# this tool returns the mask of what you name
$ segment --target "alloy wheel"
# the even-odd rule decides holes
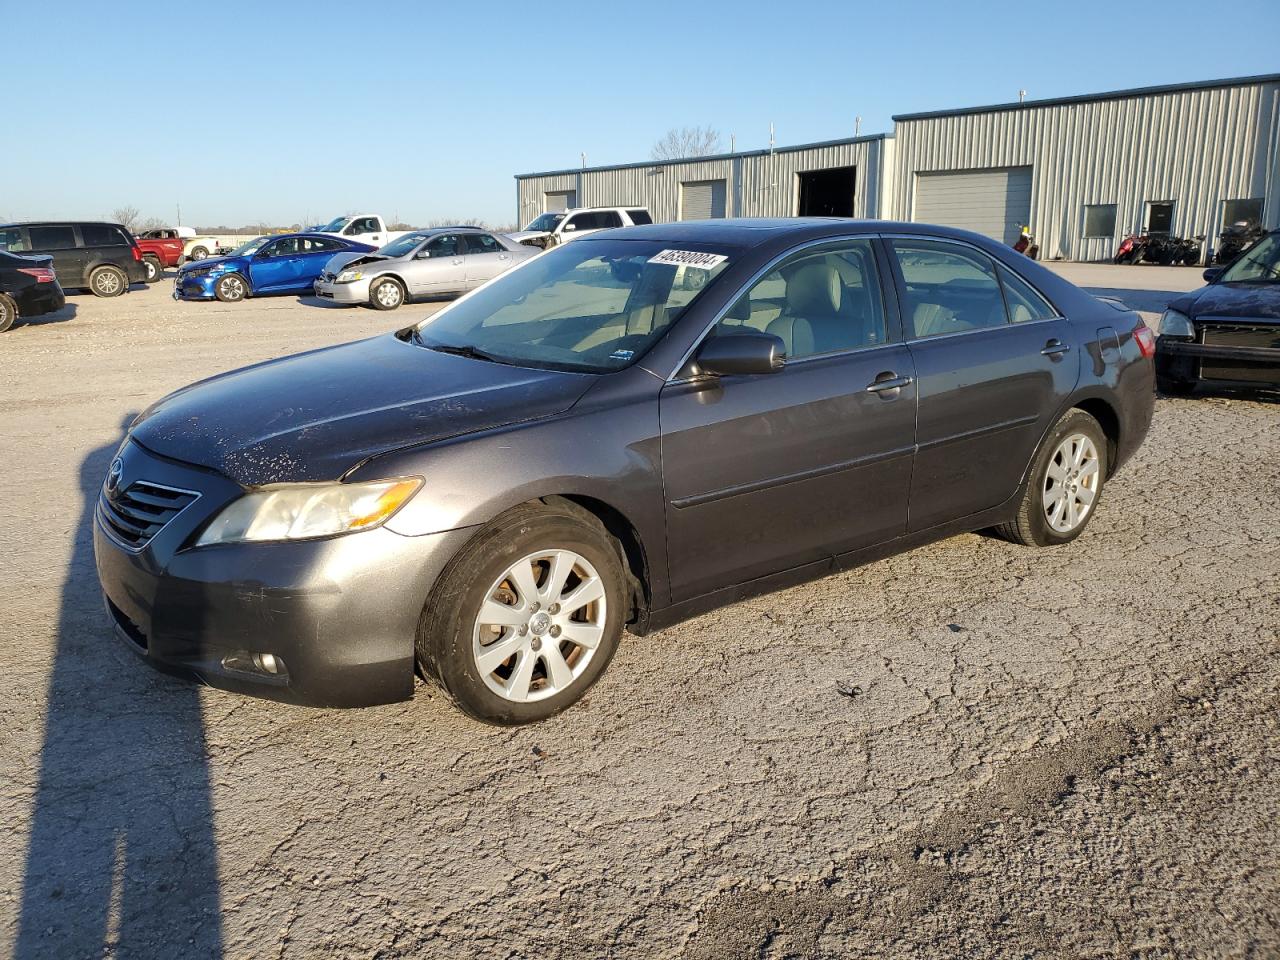
[[[375,292],[375,295],[380,305],[387,308],[398,306],[402,298],[400,287],[394,282],[388,281],[379,285]]]
[[[1101,480],[1099,455],[1093,440],[1082,433],[1073,433],[1062,440],[1050,458],[1044,480],[1042,499],[1046,520],[1053,530],[1062,534],[1070,533],[1083,523],[1091,511],[1098,494]]]
[[[113,295],[119,291],[121,284],[120,278],[114,271],[108,270],[103,270],[95,277],[95,286],[97,291],[103,295],[108,296]]]
[[[479,674],[492,692],[509,701],[521,703],[537,701],[563,692],[583,674],[605,636],[606,612],[606,587],[593,565],[584,557],[570,550],[550,550],[525,556],[509,566],[487,591],[473,629],[473,658]]]
[[[237,301],[243,298],[245,294],[245,288],[243,283],[238,276],[230,276],[220,281],[219,285],[224,297],[229,301]]]

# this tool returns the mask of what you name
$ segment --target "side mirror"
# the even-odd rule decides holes
[[[785,363],[785,344],[778,336],[761,332],[751,332],[714,335],[704,343],[696,358],[697,367],[702,372],[715,375],[749,375],[773,373],[781,369]]]
[[[1225,267],[1212,267],[1204,270],[1202,275],[1204,280],[1208,283],[1213,283],[1221,276],[1224,271]]]
[[[573,223],[569,223],[563,228],[563,232],[577,231],[577,226]]]

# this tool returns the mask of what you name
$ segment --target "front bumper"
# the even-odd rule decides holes
[[[241,493],[239,486],[219,474],[156,457],[132,442],[122,450],[121,491],[137,480],[199,494],[197,499],[167,522],[140,550],[122,542],[109,523],[101,496],[94,517],[95,561],[108,612],[119,639],[153,666],[225,689],[314,706],[362,706],[404,700],[413,695],[415,637],[421,611],[442,568],[473,531],[467,530],[410,538],[382,529],[322,540],[264,544],[232,544],[198,548],[188,546],[208,519]],[[272,654],[278,669],[273,674],[255,664],[254,655]]]
[[[1163,377],[1182,382],[1199,382],[1228,385],[1261,386],[1280,386],[1280,348],[1273,347],[1199,343],[1162,336],[1157,340],[1156,365],[1158,373]]]
[[[173,295],[174,299],[185,300],[201,300],[216,299],[214,288],[215,282],[222,274],[205,274],[198,276],[185,275],[181,272],[175,277]]]
[[[369,279],[363,279],[347,283],[339,283],[318,279],[313,282],[313,290],[316,296],[336,303],[347,304],[361,304],[369,302]]]

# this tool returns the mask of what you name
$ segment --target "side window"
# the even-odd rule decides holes
[[[32,251],[44,251],[74,249],[76,244],[73,228],[69,225],[60,225],[56,226],[28,226],[28,233]]]
[[[292,255],[298,252],[298,238],[282,238],[271,243],[263,250],[267,257],[284,257]]]
[[[467,234],[465,238],[467,254],[501,253],[504,249],[492,236],[485,234]]]
[[[998,265],[998,273],[1003,286],[1010,322],[1015,323],[1051,319],[1057,316],[1057,312],[1040,294],[1018,275],[1002,265]]]
[[[624,226],[620,214],[615,211],[605,211],[596,214],[597,222],[597,226],[601,228],[611,228]]]
[[[717,326],[716,335],[731,334],[747,329],[758,330],[779,336],[785,344],[787,356],[792,359],[869,347],[887,342],[887,335],[882,293],[870,239],[842,241],[798,253],[787,259],[743,294]]]
[[[891,241],[905,284],[905,316],[916,338],[945,335],[1004,325],[1007,321],[1004,303],[993,262],[982,253],[956,244],[921,239]]]
[[[448,257],[455,257],[460,255],[460,248],[459,237],[455,235],[442,235],[431,240],[426,246],[429,257],[433,258]]]
[[[563,224],[562,231],[569,231],[571,226],[574,231],[587,229],[591,228],[590,224],[592,219],[592,214],[578,214],[570,218]]]
[[[627,212],[630,219],[634,225],[643,225],[653,223],[652,218],[647,210],[628,210]]]
[[[357,234],[378,232],[379,229],[377,219],[370,217],[355,219],[344,232],[346,235],[357,235]]]
[[[8,227],[6,228],[0,228],[0,250],[16,253],[22,252],[29,249],[23,240],[21,228],[16,227]]]

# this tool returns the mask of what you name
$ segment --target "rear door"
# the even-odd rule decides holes
[[[668,561],[675,602],[902,536],[905,531],[914,439],[916,398],[910,352],[900,339],[897,323],[883,296],[880,267],[872,239],[861,237],[804,247],[779,262],[745,292],[717,325],[713,337],[764,331],[782,337],[788,355],[784,369],[770,374],[676,379],[664,386],[660,401],[664,489],[667,497]]]
[[[30,246],[30,252],[47,254],[53,257],[54,267],[63,286],[74,287],[84,287],[88,281],[85,275],[85,251],[78,246],[75,228],[70,224],[34,225],[26,226],[27,241]]]
[[[91,272],[94,267],[104,263],[111,263],[121,268],[132,279],[134,274],[140,272],[133,257],[134,242],[120,227],[103,223],[83,223],[77,226],[82,244],[82,263],[86,272]]]
[[[512,255],[490,234],[464,234],[466,269],[466,289],[472,289],[497,276],[512,265]]]
[[[327,263],[334,255],[347,249],[340,241],[332,238],[316,236],[297,237],[298,251],[298,270],[291,280],[298,289],[311,290],[313,282],[317,279]]]
[[[1014,496],[1037,444],[1077,382],[1080,361],[1069,323],[1027,282],[977,248],[963,242],[895,236],[889,242],[918,387],[917,452],[911,484],[909,529],[913,532],[997,506]]]
[[[461,292],[466,289],[466,256],[464,243],[461,235],[450,233],[437,236],[428,241],[416,254],[411,270],[405,270],[411,296],[430,296]]]

